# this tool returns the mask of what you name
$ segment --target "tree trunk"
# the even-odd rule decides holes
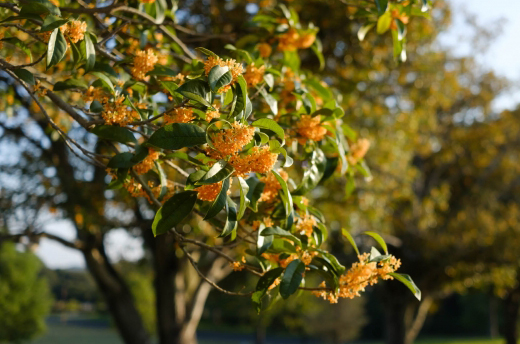
[[[419,334],[421,330],[424,325],[426,319],[430,308],[433,303],[433,297],[424,297],[420,304],[418,308],[414,318],[407,330],[405,338],[405,344],[413,344]]]
[[[519,311],[520,303],[520,288],[516,288],[510,292],[507,296],[505,300],[504,309],[504,336],[507,344],[517,344],[518,338],[518,333],[517,328]]]
[[[490,293],[489,313],[490,327],[490,337],[493,338],[497,338],[499,335],[499,323],[498,306],[498,302],[497,298],[492,294],[494,293]]]
[[[134,304],[134,300],[132,295],[126,284],[108,262],[102,249],[94,248],[83,252],[88,268],[104,298],[110,312],[114,320],[117,329],[126,344],[147,344],[151,343],[150,338],[144,327],[141,317]]]

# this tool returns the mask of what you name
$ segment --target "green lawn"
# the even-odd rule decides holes
[[[48,330],[45,335],[33,341],[32,344],[68,344],[72,343],[77,344],[123,344],[115,330],[111,328],[76,326],[65,323],[53,322],[48,324]],[[415,342],[418,344],[503,344],[503,340],[499,339],[494,340],[484,339],[429,339]],[[221,340],[214,340],[210,341],[200,340],[198,344],[253,344],[253,341],[241,340],[235,340],[223,339]],[[361,342],[360,344],[383,344],[380,342]],[[276,343],[283,343],[279,339]],[[298,343],[296,341],[291,343]]]

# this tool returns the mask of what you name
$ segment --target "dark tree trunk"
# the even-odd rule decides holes
[[[517,344],[518,338],[518,332],[517,328],[519,311],[520,303],[520,288],[516,288],[510,292],[507,296],[505,300],[504,307],[504,337],[506,341],[506,344]]]
[[[150,338],[144,327],[141,317],[135,306],[133,297],[126,284],[108,262],[102,249],[96,248],[84,251],[87,266],[104,298],[110,312],[113,318],[118,331],[126,344],[147,344],[151,343]]]
[[[385,301],[385,344],[405,344],[406,332],[406,324],[405,320],[406,308],[406,304],[402,302],[399,298],[395,298]]]
[[[182,325],[185,315],[185,307],[183,294],[183,290],[176,290],[176,278],[181,268],[180,260],[176,257],[175,250],[175,241],[173,235],[162,235],[154,238],[151,229],[143,233],[147,246],[150,248],[153,255],[153,260],[155,277],[154,284],[156,296],[157,331],[160,344],[185,344],[181,339]],[[178,298],[180,294],[182,299]]]

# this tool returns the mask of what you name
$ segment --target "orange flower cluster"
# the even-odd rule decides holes
[[[101,115],[107,124],[111,125],[118,124],[124,126],[130,123],[135,120],[139,120],[140,118],[139,114],[124,103],[125,97],[121,95],[121,96],[115,98],[112,102],[108,102],[108,98],[102,98],[103,108]]]
[[[233,155],[229,161],[229,162],[235,169],[234,175],[243,177],[249,173],[254,172],[260,173],[264,174],[270,171],[276,162],[278,154],[270,152],[268,145],[263,147],[253,147],[251,154],[243,156],[237,155]]]
[[[268,217],[264,217],[263,220],[264,225],[266,228],[271,227],[275,224],[274,223],[272,219]],[[259,228],[262,222],[263,221],[256,220],[254,221],[253,222],[252,227],[253,231],[257,231]]]
[[[268,290],[271,290],[277,287],[281,282],[281,278],[279,277],[277,278],[276,278],[274,282],[273,282],[271,286],[269,286]]]
[[[272,47],[269,44],[265,43],[259,43],[257,47],[262,58],[267,58],[271,55],[272,51]]]
[[[357,164],[360,160],[364,158],[364,157],[368,151],[370,146],[370,141],[365,138],[361,138],[363,139],[358,139],[357,142],[351,145],[351,153],[352,154],[347,157],[348,162],[353,165]]]
[[[206,114],[205,120],[208,122],[215,118],[219,118],[220,116],[219,110],[217,109],[214,111],[207,111]]]
[[[408,24],[409,20],[409,17],[404,13],[401,14],[398,9],[393,9],[391,12],[392,19],[397,19],[401,21],[404,24]],[[390,28],[393,30],[397,30],[397,24],[395,20],[392,20]]]
[[[234,271],[241,271],[246,268],[244,264],[246,263],[245,257],[242,257],[241,262],[236,261],[231,263],[230,264]]]
[[[269,174],[259,180],[265,184],[263,192],[259,200],[261,202],[271,203],[275,200],[278,195],[279,190],[281,190],[281,186],[276,177],[273,173],[269,173]],[[279,170],[278,172],[282,178],[286,181],[288,180],[288,175],[284,170]]]
[[[244,77],[249,87],[253,87],[262,82],[264,76],[265,70],[265,65],[262,66],[258,68],[253,63],[246,68],[246,72],[244,73]]]
[[[376,284],[379,279],[388,280],[394,278],[388,274],[394,272],[400,267],[401,262],[393,256],[385,260],[378,263],[374,262],[368,262],[370,254],[366,253],[358,256],[359,262],[353,264],[351,268],[346,273],[340,277],[339,282],[340,285],[338,294],[324,290],[316,291],[313,292],[314,295],[330,301],[330,303],[337,303],[338,298],[353,298],[360,295],[360,292],[363,292],[367,286]],[[320,283],[320,288],[326,288],[325,282]]]
[[[90,86],[87,90],[83,95],[83,100],[86,102],[90,102],[96,100],[100,101],[101,103],[106,102],[108,101],[108,97],[103,89]]]
[[[155,2],[155,0],[139,0],[139,2],[146,4],[150,4]]]
[[[296,224],[296,228],[297,232],[302,234],[304,233],[307,237],[311,237],[313,232],[313,228],[317,223],[315,219],[312,215],[305,214],[303,217],[299,217]]]
[[[195,119],[192,108],[187,108],[181,107],[175,109],[169,113],[168,113],[164,115],[164,123],[166,124],[177,123],[187,123]]]
[[[223,182],[221,181],[216,183],[200,186],[194,190],[198,192],[197,197],[199,199],[205,201],[213,202],[217,197],[221,191]]]
[[[221,88],[218,92],[226,92],[236,80],[244,71],[242,64],[237,62],[233,59],[222,60],[220,57],[209,56],[207,60],[206,60],[204,64],[204,68],[206,76],[210,73],[211,69],[216,66],[226,67],[227,66],[232,76],[232,82],[228,85]]]
[[[223,155],[232,155],[238,153],[242,148],[244,146],[250,142],[253,138],[255,130],[254,127],[248,126],[235,121],[230,129],[223,129],[218,132],[212,136],[212,142],[217,151]]]
[[[278,45],[278,50],[283,51],[294,51],[298,49],[304,49],[310,47],[314,42],[316,38],[316,34],[314,32],[301,34],[294,28],[290,28],[288,31],[278,37],[279,42]]]
[[[145,79],[147,73],[153,70],[155,65],[158,61],[158,58],[151,48],[145,51],[141,50],[136,52],[133,62],[133,67],[131,68],[131,72],[134,77],[139,80]]]
[[[159,158],[159,152],[151,148],[148,148],[148,154],[146,158],[142,161],[134,166],[133,168],[137,174],[141,175],[146,173],[153,168],[154,162],[156,160]]]
[[[65,27],[65,31],[64,33],[69,39],[72,43],[76,43],[79,41],[84,39],[84,33],[86,32],[87,28],[87,23],[82,21],[77,20],[73,20],[66,24],[61,27]]]
[[[303,137],[303,140],[299,140],[300,144],[305,144],[307,138],[313,141],[321,141],[327,133],[327,129],[321,126],[321,115],[316,115],[318,116],[313,117],[309,115],[302,115],[300,119],[296,124],[296,129],[297,133]]]

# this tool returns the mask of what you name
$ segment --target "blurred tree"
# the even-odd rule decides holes
[[[40,276],[42,265],[38,258],[30,252],[21,252],[16,250],[15,243],[2,243],[0,249],[0,342],[13,343],[18,343],[30,340],[45,330],[45,318],[49,313],[52,301],[48,286],[44,278]]]

